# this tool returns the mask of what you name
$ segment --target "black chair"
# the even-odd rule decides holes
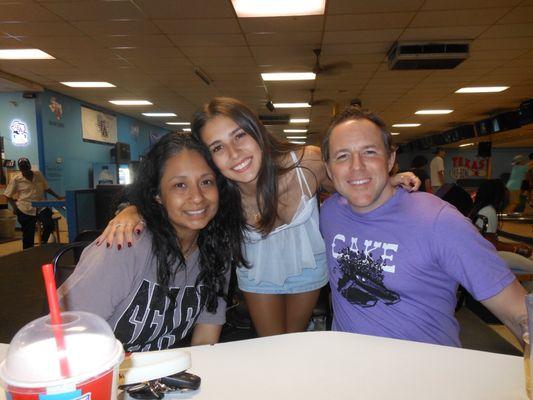
[[[56,283],[58,287],[72,274],[80,258],[84,248],[91,243],[100,235],[101,231],[93,230],[88,230],[80,232],[75,238],[75,241],[64,246],[59,250],[55,254],[52,261]],[[63,259],[71,253],[69,258],[66,260]]]

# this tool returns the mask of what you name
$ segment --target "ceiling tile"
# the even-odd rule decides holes
[[[326,57],[336,55],[344,55],[367,54],[377,53],[381,54],[386,55],[392,44],[392,42],[383,42],[379,43],[351,44],[333,44],[323,48],[323,56]]]
[[[209,56],[210,57],[245,57],[250,55],[249,47],[241,46],[211,46],[207,47],[193,46],[183,46],[179,49],[187,56],[192,58],[195,57]]]
[[[0,23],[0,32],[12,35],[29,36],[59,36],[63,35],[72,36],[76,36],[83,35],[83,33],[69,24],[64,22],[22,22],[20,23]]]
[[[245,46],[246,42],[243,36],[239,34],[216,34],[194,35],[188,35],[182,34],[180,35],[169,35],[169,39],[178,46]]]
[[[323,42],[325,44],[352,43],[361,43],[384,42],[395,42],[403,31],[399,29],[383,29],[381,30],[369,30],[347,31],[325,32]]]
[[[356,1],[350,0],[328,0],[328,14],[351,14],[374,13],[401,11],[415,11],[419,9],[425,1],[423,0],[397,0],[393,1],[387,0],[360,0]]]
[[[416,42],[432,40],[430,41],[468,40],[475,39],[488,28],[485,26],[471,26],[451,27],[422,28],[407,28],[400,37],[400,41],[418,41]]]
[[[157,19],[152,21],[166,34],[222,34],[241,33],[240,29],[236,19],[229,19],[173,19],[163,20]]]
[[[299,16],[295,17],[281,17],[259,18],[241,18],[239,22],[242,28],[245,33],[276,32],[298,32],[321,31],[324,18],[323,16]]]
[[[184,18],[230,18],[236,16],[230,1],[210,0],[196,0],[192,1],[188,0],[136,0],[136,2],[146,14],[153,19]]]
[[[60,21],[59,17],[38,4],[25,2],[2,2],[0,5],[0,22],[11,21],[27,22],[46,21]]]
[[[447,10],[470,9],[486,8],[501,7],[510,7],[515,6],[520,3],[521,0],[426,0],[421,8],[421,9],[426,10]]]
[[[480,25],[491,25],[506,14],[511,8],[476,8],[478,9],[466,10],[429,11],[423,11],[418,13],[410,25],[411,28],[432,27],[465,26]]]
[[[293,45],[309,45],[315,47],[320,47],[322,36],[321,32],[317,31],[315,32],[292,32],[289,36],[285,33],[268,32],[258,33],[250,33],[245,35],[247,41],[250,46],[254,46]]]
[[[102,45],[108,48],[127,47],[172,47],[173,45],[165,35],[100,35],[92,37]]]
[[[99,21],[123,19],[141,19],[144,17],[141,11],[135,6],[133,2],[125,1],[60,1],[48,2],[44,4],[47,9],[61,17],[73,21]]]
[[[89,35],[129,35],[152,34],[156,34],[160,33],[159,28],[151,22],[146,20],[141,21],[85,21],[73,22],[73,25],[81,31]]]
[[[533,49],[533,41],[531,37],[527,37],[523,38],[493,38],[477,39],[472,42],[470,48],[471,51],[485,51],[500,50],[523,49]]]
[[[533,37],[533,24],[503,24],[501,25],[495,25],[490,28],[483,33],[479,38],[502,38],[525,37]]]
[[[528,7],[517,7],[498,21],[498,24],[504,24],[525,23],[529,23],[533,22],[533,6]]]
[[[328,15],[326,19],[326,32],[333,31],[342,31],[346,30],[350,31],[357,30],[382,29],[389,29],[402,28],[406,27],[415,15],[415,12],[403,12],[401,13],[370,14],[344,15]]]

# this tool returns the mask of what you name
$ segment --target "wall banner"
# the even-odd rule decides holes
[[[114,144],[117,142],[117,119],[115,116],[82,106],[81,109],[82,135],[84,141],[96,142]]]

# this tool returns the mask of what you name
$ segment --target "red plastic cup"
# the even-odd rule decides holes
[[[119,366],[124,357],[123,345],[115,338],[107,322],[100,317],[86,312],[66,312],[61,314],[65,346],[64,354],[58,349],[54,333],[54,328],[48,316],[32,321],[21,329],[12,340],[6,358],[0,365],[0,378],[9,398],[13,400],[114,400],[117,396],[118,374]],[[60,364],[66,358],[68,362],[70,376],[63,377]]]

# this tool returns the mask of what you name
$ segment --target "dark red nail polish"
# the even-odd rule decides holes
[[[122,247],[120,244],[117,246],[118,251],[120,251]]]
[[[128,242],[128,247],[132,247],[132,243],[130,242]]]
[[[106,247],[109,248],[110,246],[110,244],[108,243],[106,243]]]
[[[138,229],[135,231],[137,235],[138,235],[142,232]]]

